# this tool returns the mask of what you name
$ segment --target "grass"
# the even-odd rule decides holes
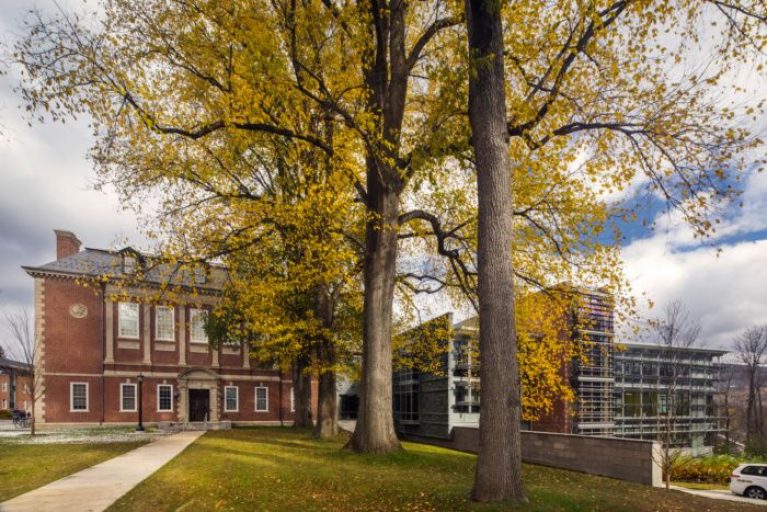
[[[0,502],[21,494],[136,448],[142,443],[126,442],[125,443],[85,444],[22,444],[0,443]]]
[[[307,432],[276,428],[255,428],[209,432],[172,461],[113,505],[110,511],[194,511],[201,510],[252,511],[297,511],[332,510],[355,511],[464,511],[510,510],[508,506],[475,504],[468,500],[476,456],[425,445],[405,443],[403,452],[386,455],[360,455],[342,449],[346,438],[342,437],[329,441],[313,441]],[[677,491],[667,491],[595,476],[527,464],[523,471],[529,503],[512,509],[518,511],[673,511],[690,510],[714,512],[760,510],[757,506],[697,497]]]

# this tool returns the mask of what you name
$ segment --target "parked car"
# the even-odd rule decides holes
[[[767,499],[767,464],[745,463],[736,467],[731,475],[729,487],[732,493],[754,499]]]

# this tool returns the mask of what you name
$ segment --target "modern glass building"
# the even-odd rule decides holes
[[[538,421],[525,423],[524,429],[597,436],[612,436],[648,440],[663,440],[670,425],[674,445],[692,448],[694,454],[710,450],[717,434],[724,432],[723,421],[718,415],[714,404],[715,385],[719,372],[719,358],[727,351],[699,348],[692,348],[670,351],[654,344],[620,344],[615,341],[612,306],[608,295],[596,292],[587,295],[573,316],[572,329],[567,335],[584,344],[585,357],[564,363],[561,374],[570,382],[577,398],[572,402],[559,401],[551,413]],[[478,426],[480,415],[480,383],[476,347],[478,336],[478,318],[474,317],[453,325],[453,339],[444,341],[445,351],[440,362],[441,372],[423,373],[408,369],[393,372],[394,424],[399,433],[448,439],[454,426]],[[447,314],[423,324],[421,328],[433,323],[452,324],[452,315]]]
[[[473,355],[478,332],[477,317],[452,325],[452,314],[447,314],[429,321],[430,325],[441,324],[445,328],[452,326],[454,335],[452,340],[443,340],[445,352],[441,356],[440,371],[432,373],[419,372],[412,369],[405,369],[393,372],[393,405],[395,426],[398,432],[405,434],[448,439],[454,426],[477,426],[479,421],[479,410],[480,394],[478,370],[480,366]]]
[[[727,351],[704,348],[677,348],[669,349],[659,345],[630,343],[622,345],[625,350],[615,350],[615,436],[649,440],[659,440],[670,437],[675,446],[690,447],[694,453],[702,453],[714,445],[716,435],[725,431],[723,418],[719,417],[714,401],[716,385],[720,370],[720,359]]]

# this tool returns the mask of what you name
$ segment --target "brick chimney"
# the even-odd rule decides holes
[[[56,245],[57,259],[61,259],[78,253],[80,251],[81,241],[77,238],[75,234],[69,231],[61,230],[54,230],[56,237]]]

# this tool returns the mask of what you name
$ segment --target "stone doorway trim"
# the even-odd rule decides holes
[[[220,415],[220,408],[218,392],[219,375],[215,372],[206,368],[191,368],[181,371],[178,376],[179,398],[177,408],[179,421],[185,423],[189,421],[189,389],[201,389],[209,391],[210,401],[210,422],[218,422]]]

